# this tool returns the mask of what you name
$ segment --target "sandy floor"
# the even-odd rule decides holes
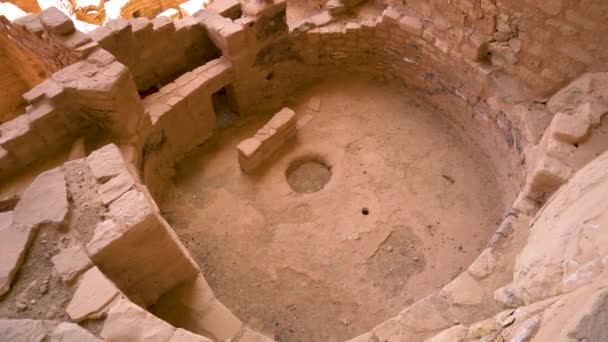
[[[242,121],[222,131],[178,164],[173,193],[161,209],[204,270],[206,277],[219,299],[247,324],[281,341],[342,341],[366,331],[395,314],[412,302],[443,286],[471,263],[495,230],[503,210],[501,194],[491,165],[473,143],[430,107],[392,86],[367,80],[341,79],[319,85],[294,96],[292,106],[302,123],[313,114],[312,120],[299,130],[297,139],[286,146],[268,166],[252,176],[241,174],[237,161],[235,146],[262,126],[267,118]],[[309,194],[296,193],[287,184],[285,173],[291,162],[307,155],[324,160],[331,169],[331,179],[320,191]],[[320,99],[320,112],[306,108],[312,96]]]

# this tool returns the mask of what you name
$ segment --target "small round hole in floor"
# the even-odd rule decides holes
[[[288,183],[293,190],[298,193],[314,193],[324,188],[331,178],[331,168],[325,163],[315,158],[301,158],[291,163],[286,172],[286,178]]]
[[[369,209],[367,208],[362,208],[361,213],[366,216],[369,215]]]

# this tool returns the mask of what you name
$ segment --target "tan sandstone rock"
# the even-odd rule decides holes
[[[87,158],[88,165],[96,179],[101,183],[105,183],[113,177],[123,173],[128,172],[125,165],[122,155],[118,147],[114,144],[109,144],[91,153]]]
[[[25,255],[32,241],[36,231],[34,227],[25,225],[14,224],[9,227],[0,231],[0,295],[9,291],[14,277],[24,260]]]
[[[51,261],[57,273],[65,283],[70,284],[74,282],[78,276],[94,265],[86,253],[82,249],[79,245],[74,247],[68,248],[63,250],[58,254],[52,257]]]
[[[461,342],[465,340],[468,330],[465,326],[461,325],[458,325],[446,330],[435,336],[427,340],[427,342]]]
[[[63,171],[60,167],[41,173],[26,190],[20,200],[15,207],[13,219],[15,223],[36,226],[42,224],[62,225],[68,212],[67,188]]]
[[[71,301],[67,306],[66,311],[71,320],[78,322],[88,318],[96,318],[105,312],[109,303],[119,296],[120,292],[113,283],[106,278],[96,266],[85,273]]]
[[[108,316],[101,331],[100,336],[108,341],[119,342],[167,342],[173,335],[177,329],[136,305],[126,300],[124,300],[109,310]]]
[[[608,226],[608,204],[605,200],[608,189],[608,177],[605,172],[608,167],[608,153],[604,153],[575,174],[571,180],[557,192],[544,209],[531,229],[527,244],[517,257],[514,272],[513,291],[528,304],[533,302],[563,293],[562,281],[569,270],[562,264],[566,260],[572,260],[581,265],[591,262],[599,256],[608,255],[608,236],[601,227]]]
[[[203,336],[195,334],[183,329],[180,328],[179,327],[171,337],[168,342],[212,342],[211,340]]]

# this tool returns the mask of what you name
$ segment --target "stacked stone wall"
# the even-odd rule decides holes
[[[145,18],[139,18],[127,20],[119,19],[110,21],[107,25],[96,30],[90,34],[102,47],[111,53],[122,63],[128,67],[135,80],[138,90],[145,91],[155,87],[159,88],[163,85],[169,83],[182,74],[204,64],[220,55],[218,50],[213,44],[207,35],[205,28],[192,18],[185,18],[174,22],[166,17],[159,17],[152,20]]]

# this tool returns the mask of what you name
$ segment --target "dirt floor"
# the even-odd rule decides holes
[[[501,189],[495,178],[492,165],[473,143],[433,109],[396,86],[369,80],[343,78],[324,83],[294,95],[291,107],[298,115],[300,128],[296,139],[286,145],[270,163],[254,175],[245,175],[239,170],[235,146],[262,126],[270,116],[237,121],[233,126],[224,129],[177,165],[174,189],[161,209],[202,268],[217,297],[248,325],[280,341],[342,341],[364,332],[401,311],[406,306],[443,286],[471,263],[493,234],[504,211]],[[292,165],[288,178],[285,173],[293,163],[307,165],[295,171]],[[306,190],[297,192],[290,187],[287,178],[294,187]]]

